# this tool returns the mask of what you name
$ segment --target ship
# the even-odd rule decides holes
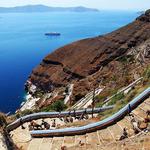
[[[61,34],[57,32],[52,32],[48,33],[45,33],[45,36],[60,36]]]

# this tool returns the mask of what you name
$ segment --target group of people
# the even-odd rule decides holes
[[[51,128],[51,127],[56,128],[58,126],[60,126],[60,124],[56,124],[56,119],[54,119],[53,118],[52,123],[51,125],[43,119],[42,120],[41,124],[38,123],[34,120],[32,120],[28,126],[28,127],[30,131],[33,130],[47,130]],[[58,117],[58,118],[65,123],[73,123],[75,119],[76,121],[76,119],[79,120],[87,120],[89,117],[85,110],[84,112],[79,115],[80,114],[78,114],[74,111],[73,115],[72,113],[71,115],[71,111],[68,113],[69,114],[63,117],[61,116],[61,112]],[[23,124],[22,117],[20,120],[21,128],[24,129],[25,129],[24,125]]]
[[[150,132],[150,110],[147,110],[146,115],[143,121],[138,121],[140,120],[136,119],[134,115],[132,114],[129,115],[131,119],[132,128],[133,128],[135,134],[137,134],[143,131],[146,132]],[[122,139],[128,138],[128,134],[126,128],[125,129],[124,127],[123,132],[119,140],[124,140]]]
[[[28,127],[30,131],[33,130],[47,130],[51,128],[49,127],[56,127],[56,121],[57,120],[53,119],[52,124],[53,125],[51,125],[43,119],[42,120],[41,124],[36,123],[33,119],[28,126]]]
[[[87,120],[89,117],[87,113],[83,112],[82,114],[78,115],[75,114],[74,116],[74,120],[73,118],[70,113],[69,115],[64,117],[64,118],[59,117],[60,119],[61,120],[65,122],[66,123],[73,123],[73,121],[77,119],[78,120]]]

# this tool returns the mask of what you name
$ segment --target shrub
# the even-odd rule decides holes
[[[16,118],[20,118],[22,116],[28,115],[33,113],[33,110],[31,110],[27,109],[27,110],[22,111],[16,114]]]
[[[82,98],[84,97],[84,95],[80,93],[76,95],[75,96],[75,100],[76,102]]]
[[[7,124],[5,115],[2,113],[0,113],[0,127],[2,127]]]
[[[124,94],[122,93],[120,93],[118,94],[112,98],[110,102],[109,101],[108,105],[112,105],[116,104],[116,102],[124,98]]]
[[[150,66],[147,70],[146,75],[147,78],[150,78]]]
[[[41,110],[43,111],[47,111],[45,112],[51,111],[55,111],[59,112],[65,110],[67,107],[62,100],[59,100],[53,103],[53,104],[46,107]]]

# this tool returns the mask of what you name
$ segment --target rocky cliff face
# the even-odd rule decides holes
[[[134,77],[133,73],[139,72],[137,73],[140,74],[140,72],[138,68],[142,65],[148,64],[150,56],[150,47],[149,43],[150,35],[150,9],[145,14],[140,16],[133,22],[111,33],[93,38],[86,39],[75,42],[58,49],[43,59],[40,65],[34,69],[29,79],[29,80],[39,88],[45,91],[50,91],[56,89],[60,87],[64,87],[70,83],[74,83],[74,89],[73,94],[74,96],[82,93],[84,95],[90,88],[99,84],[103,84],[112,85],[111,83],[114,82],[112,87],[122,82],[128,82],[132,81]]]

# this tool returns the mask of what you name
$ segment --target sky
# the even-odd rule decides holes
[[[97,8],[101,10],[115,9],[132,10],[145,10],[150,8],[150,0],[0,0],[0,7],[10,7],[24,5],[33,4],[31,5],[37,4],[41,4],[51,6],[67,7],[76,6],[83,6],[93,8]]]

